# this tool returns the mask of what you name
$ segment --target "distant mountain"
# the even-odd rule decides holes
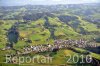
[[[29,5],[27,4],[34,5],[52,5],[65,4],[78,4],[91,3],[89,4],[94,3],[100,3],[100,1],[98,0],[90,0],[92,1],[88,0],[0,0],[0,6],[16,6]]]

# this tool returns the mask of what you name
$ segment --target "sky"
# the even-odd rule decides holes
[[[100,0],[0,0],[0,6],[15,6],[26,5],[30,5],[28,4],[33,5],[50,5],[63,4],[74,4],[87,3],[100,3]]]

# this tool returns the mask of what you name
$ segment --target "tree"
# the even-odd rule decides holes
[[[8,41],[10,42],[11,46],[15,43],[19,42],[18,41],[19,35],[19,33],[15,27],[12,27],[9,31],[7,35]]]

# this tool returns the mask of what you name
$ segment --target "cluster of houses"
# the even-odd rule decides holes
[[[55,39],[54,44],[46,44],[38,45],[28,46],[23,48],[23,52],[19,52],[18,50],[17,54],[27,54],[33,52],[44,52],[48,51],[46,52],[53,51],[58,51],[59,49],[63,49],[75,47],[82,48],[90,48],[94,47],[93,48],[98,46],[94,43],[92,42],[90,42],[88,41],[83,39],[77,40],[71,40],[73,39],[66,40],[58,39],[60,40],[56,40]],[[7,49],[7,48],[3,48],[5,49],[1,49],[3,50]],[[9,47],[8,47],[9,50],[11,48]]]
[[[74,47],[72,46],[79,47],[85,47],[88,41],[82,39],[78,40],[74,40],[70,39],[68,40],[55,40],[55,44],[61,44],[68,45]]]
[[[74,47],[72,46],[81,48],[92,47],[97,47],[96,44],[95,44],[92,42],[90,42],[84,39],[74,40],[71,39],[67,40],[63,40],[59,39],[61,40],[55,40],[55,43],[53,44],[61,44],[68,45]]]
[[[63,40],[59,39],[61,40],[55,40],[53,45],[51,44],[38,45],[26,47],[24,48],[23,48],[26,55],[26,53],[35,52],[40,52],[51,51],[55,51],[61,49],[75,47],[83,48],[90,47],[96,47],[96,44],[92,43],[90,43],[87,41],[82,39],[78,40],[70,40],[72,39],[68,40]]]

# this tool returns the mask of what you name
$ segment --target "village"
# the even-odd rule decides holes
[[[78,40],[70,40],[72,39],[68,40],[64,40],[60,39],[61,40],[55,40],[53,45],[51,44],[45,44],[41,45],[29,46],[23,48],[24,52],[23,54],[25,54],[33,52],[44,52],[49,51],[47,52],[51,51],[55,51],[54,52],[59,50],[60,49],[64,49],[76,47],[79,48],[86,48],[93,47],[97,47],[96,44],[92,43],[90,43],[87,41],[82,39]],[[20,53],[19,52],[19,54],[20,54]]]

